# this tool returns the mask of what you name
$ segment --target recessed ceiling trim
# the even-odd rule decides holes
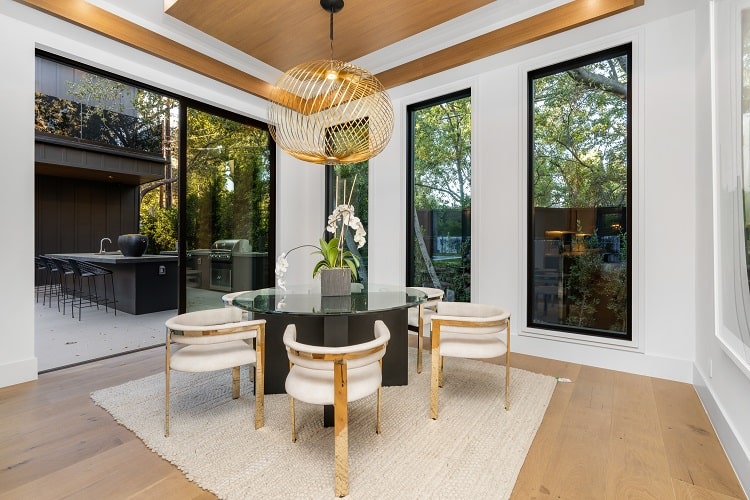
[[[573,0],[573,1],[463,42],[408,62],[375,75],[387,89],[416,80],[532,42],[643,5],[646,0]]]
[[[391,88],[471,62],[643,5],[646,0],[573,0],[568,3],[534,15],[514,23],[389,69],[376,75],[385,88]],[[16,1],[178,65],[195,72],[267,100],[271,94],[272,84],[150,30],[99,7],[82,0],[16,0]]]
[[[179,43],[101,8],[80,0],[15,0],[18,2],[125,44],[203,75],[267,100],[273,85],[254,76]]]

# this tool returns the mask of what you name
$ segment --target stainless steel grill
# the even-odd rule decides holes
[[[217,240],[212,244],[209,255],[211,264],[211,271],[210,288],[213,290],[226,291],[232,291],[233,257],[239,255],[249,255],[251,252],[251,247],[248,239],[228,239],[224,240]]]

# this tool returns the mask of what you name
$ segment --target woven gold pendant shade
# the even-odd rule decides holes
[[[317,60],[298,65],[286,72],[277,82],[271,94],[271,101],[269,108],[270,132],[281,149],[294,157],[304,161],[320,164],[344,164],[362,162],[380,153],[389,142],[393,128],[393,107],[388,95],[380,82],[368,71],[352,64],[334,60]]]
[[[295,158],[312,163],[334,165],[362,162],[379,154],[388,143],[392,135],[394,114],[391,101],[381,83],[367,70],[352,64],[336,60],[316,60],[297,65],[283,74],[276,83],[271,92],[268,112],[270,133],[280,148]],[[321,6],[331,13],[331,44],[333,44],[333,14],[343,8],[343,0],[321,0]]]

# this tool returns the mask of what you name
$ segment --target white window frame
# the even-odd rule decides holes
[[[712,152],[714,191],[714,240],[715,333],[723,350],[746,375],[750,378],[750,340],[743,342],[741,338],[750,339],[750,289],[748,285],[745,253],[743,201],[743,158],[741,101],[742,97],[742,11],[750,8],[750,0],[734,0],[722,1],[712,0],[711,5],[711,49],[712,67],[711,90],[713,120],[712,135]]]

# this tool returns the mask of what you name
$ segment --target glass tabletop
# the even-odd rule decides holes
[[[427,296],[424,292],[411,288],[402,286],[370,284],[361,290],[353,289],[351,295],[343,296],[321,296],[319,283],[308,285],[288,286],[286,291],[279,288],[271,288],[249,291],[239,295],[231,301],[234,306],[253,312],[272,314],[319,315],[347,315],[412,307],[426,300]]]

